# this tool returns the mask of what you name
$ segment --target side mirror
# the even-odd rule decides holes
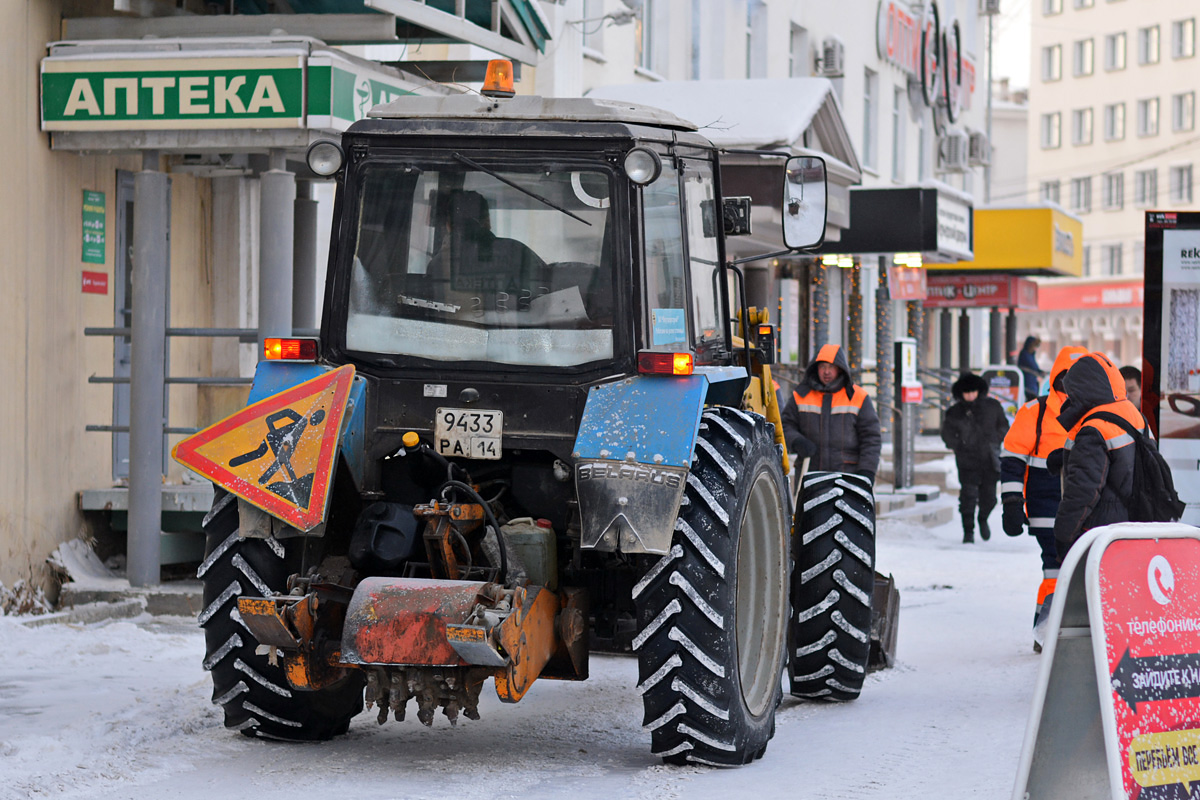
[[[793,250],[812,248],[821,244],[824,238],[827,214],[827,182],[825,162],[820,157],[806,156],[794,156],[786,160],[783,205],[783,237],[786,248]]]

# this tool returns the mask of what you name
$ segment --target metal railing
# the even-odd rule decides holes
[[[254,344],[258,342],[259,330],[252,328],[167,327],[166,337],[235,338],[242,344]],[[168,372],[163,379],[166,384],[187,385],[235,386],[252,384],[253,377],[173,376]],[[121,337],[130,338],[132,333],[130,327],[85,327],[83,335],[116,338]],[[122,376],[101,376],[93,375],[88,378],[88,384],[128,385],[132,379]],[[117,425],[115,419],[112,425],[85,425],[85,431],[92,432],[130,433],[130,425]],[[173,427],[165,420],[163,431],[167,434],[194,434],[201,429],[193,427]],[[318,329],[295,329],[293,336],[318,336]],[[169,403],[165,415],[169,413]],[[169,371],[169,354],[167,360]]]

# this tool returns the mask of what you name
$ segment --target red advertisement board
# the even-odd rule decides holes
[[[1200,782],[1200,540],[1193,538],[1165,538],[1157,539],[1115,539],[1105,548],[1098,567],[1098,586],[1109,681],[1108,701],[1112,703],[1124,797],[1131,798],[1145,796],[1187,796],[1194,782]]]
[[[927,295],[926,285],[927,273],[925,269],[918,267],[905,267],[897,265],[887,272],[891,300],[925,300]]]
[[[102,272],[84,270],[82,273],[82,293],[108,294],[108,273]]]
[[[925,301],[925,308],[959,308],[984,307],[1038,309],[1038,286],[1031,280],[1007,274],[937,274],[927,276],[927,297]]]
[[[1063,284],[1044,282],[1038,286],[1038,310],[1062,310],[1131,308],[1142,309],[1144,300],[1144,290],[1142,278],[1132,280],[1103,282],[1099,283],[1085,283],[1078,281]]]

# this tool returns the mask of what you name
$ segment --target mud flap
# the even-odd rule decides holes
[[[876,572],[873,591],[872,616],[870,630],[870,649],[867,666],[868,673],[893,667],[895,662],[900,596],[892,575],[886,575]]]

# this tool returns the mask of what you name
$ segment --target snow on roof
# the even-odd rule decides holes
[[[821,138],[830,155],[856,167],[857,160],[850,145],[832,82],[824,78],[788,78],[650,82],[598,87],[588,92],[588,97],[614,99],[661,108],[696,124],[700,132],[718,146],[754,149],[800,146],[803,135],[813,124],[824,109],[838,135],[830,136],[827,130]]]

